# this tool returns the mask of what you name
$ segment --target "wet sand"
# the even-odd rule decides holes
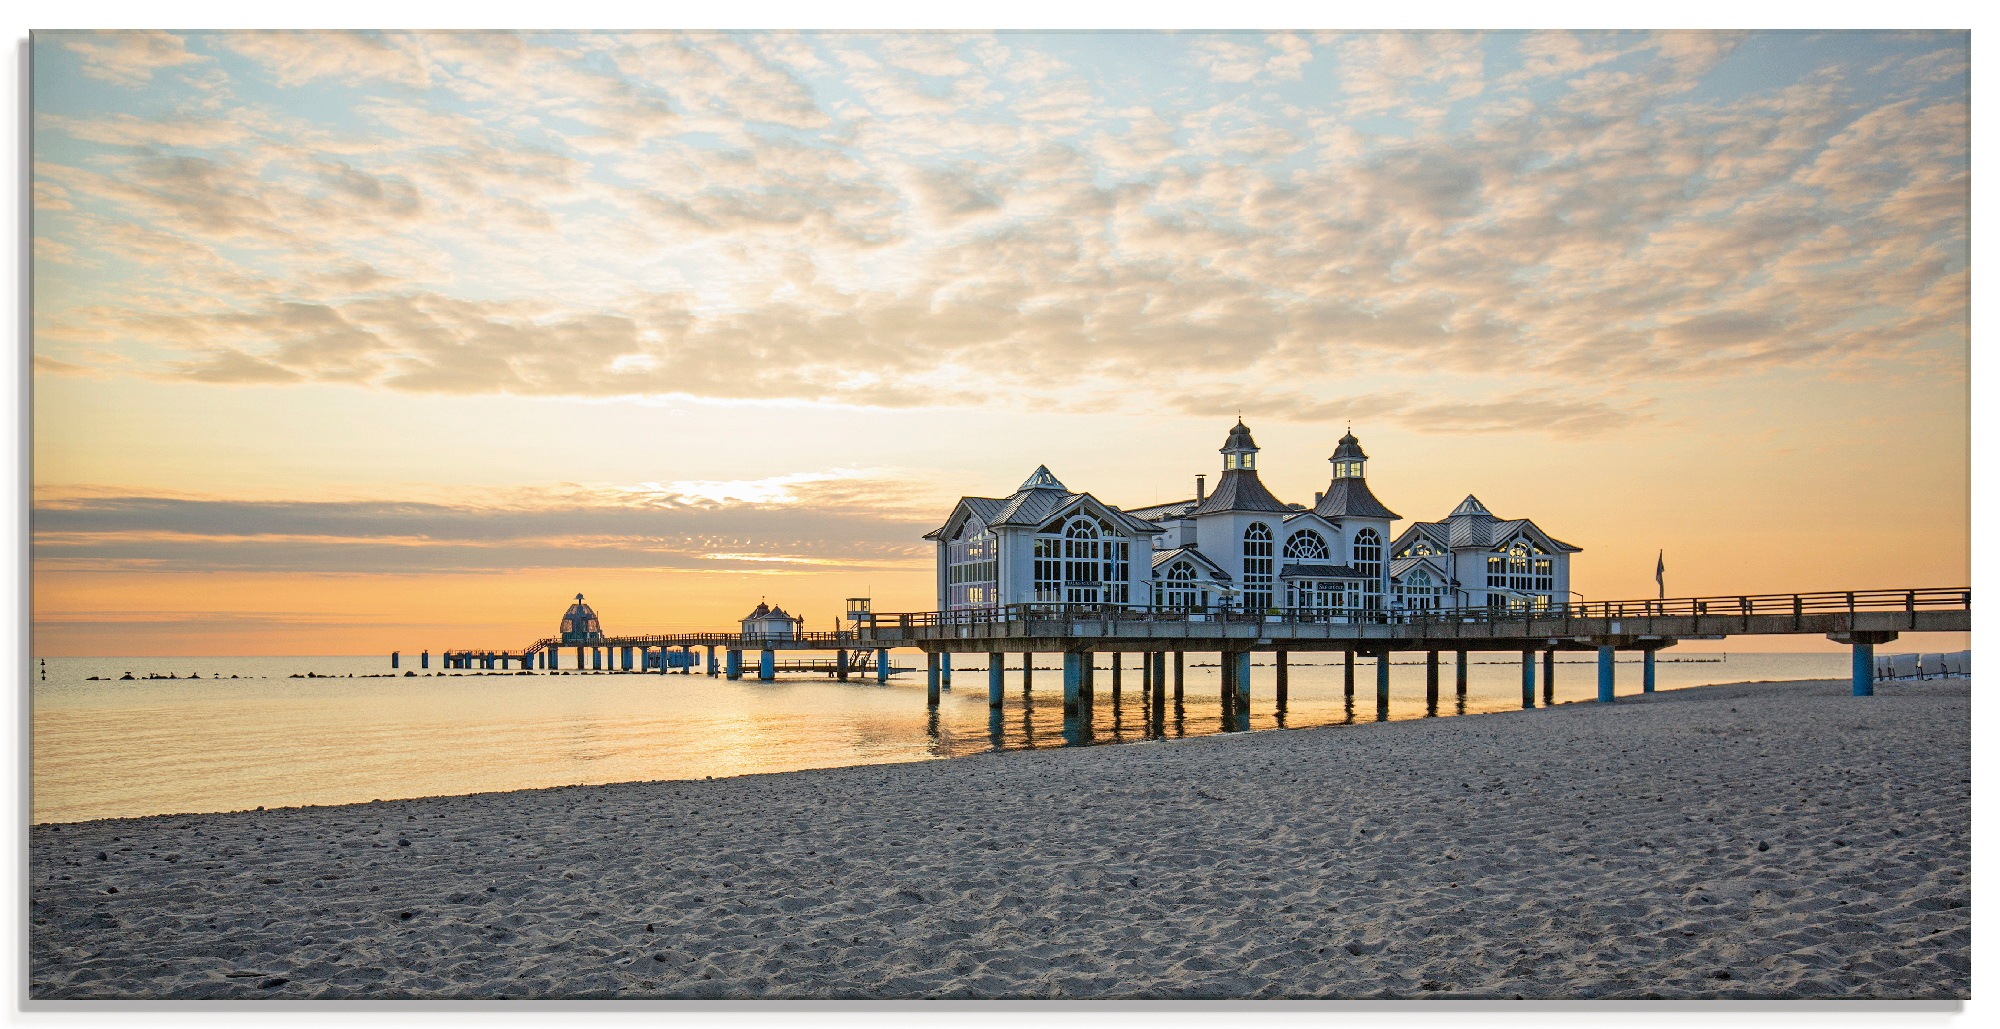
[[[1713,686],[1530,711],[682,782],[635,783],[313,808],[43,825],[31,829],[30,979],[33,998],[922,998],[1859,997],[1949,999],[1969,996],[1969,680],[1883,683],[1876,698],[1853,699],[1842,682]]]

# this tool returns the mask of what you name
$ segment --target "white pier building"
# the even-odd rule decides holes
[[[938,609],[961,610],[1020,604],[1084,604],[1192,611],[1273,611],[1334,619],[1399,610],[1471,607],[1520,610],[1542,609],[1568,598],[1568,556],[1581,549],[1553,538],[1527,519],[1500,520],[1470,495],[1445,520],[1415,523],[1397,536],[1391,526],[1400,516],[1376,499],[1366,481],[1367,456],[1351,432],[1342,437],[1330,459],[1332,480],[1311,506],[1281,501],[1259,480],[1257,445],[1240,419],[1222,446],[1223,468],[1213,493],[1206,490],[1206,476],[1197,476],[1194,498],[1125,511],[1086,493],[1071,491],[1043,465],[1008,498],[961,497],[944,524],[924,537],[935,543]]]

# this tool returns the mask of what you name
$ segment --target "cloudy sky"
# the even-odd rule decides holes
[[[1042,462],[1072,487],[1128,507],[1189,496],[1239,410],[1264,447],[1264,476],[1283,499],[1309,502],[1346,424],[1364,439],[1376,492],[1407,519],[1437,519],[1467,493],[1581,546],[1573,584],[1593,599],[1651,595],[1654,552],[1665,548],[1674,595],[1964,584],[1967,572],[1968,56],[1966,35],[1849,33],[1074,33],[681,35],[42,33],[34,37],[35,648],[42,653],[336,653],[519,643],[550,630],[569,594],[589,593],[613,631],[715,627],[767,596],[825,626],[850,594],[893,610],[931,607],[926,531],[960,494],[1005,495]]]

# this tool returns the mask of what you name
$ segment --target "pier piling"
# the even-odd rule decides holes
[[[1064,651],[1063,656],[1063,711],[1066,716],[1073,716],[1078,713],[1081,701],[1084,654],[1077,651]]]
[[[1436,715],[1439,695],[1439,651],[1432,650],[1426,652],[1426,714],[1432,716]]]
[[[1344,680],[1344,696],[1351,702],[1355,691],[1355,653],[1351,649],[1343,652]]]
[[[1174,700],[1177,710],[1184,704],[1184,652],[1177,650],[1173,654],[1173,680]]]
[[[1024,652],[1022,656],[1023,690],[1024,700],[1032,693],[1032,683],[1034,656],[1033,652]]]
[[[1276,711],[1283,712],[1288,706],[1288,651],[1276,651],[1274,662],[1274,690]]]
[[[1556,651],[1552,648],[1543,652],[1542,659],[1542,701],[1544,706],[1554,706],[1554,683]]]
[[[890,673],[889,651],[885,648],[878,648],[875,653],[876,659],[876,675],[878,684],[886,684]]]
[[[952,670],[951,655],[948,651],[939,653],[940,663],[940,681],[942,689],[949,691],[952,683]]]
[[[420,660],[421,662],[420,668],[427,670],[430,666],[430,652],[426,649],[421,654]]]
[[[989,707],[997,710],[1004,705],[1004,674],[1005,656],[1003,652],[996,651],[988,653],[988,691]]]
[[[733,681],[740,680],[742,676],[742,653],[740,649],[731,648],[726,651],[726,679]]]
[[[1241,728],[1248,728],[1247,719],[1250,711],[1252,667],[1251,654],[1246,650],[1227,655],[1228,660],[1235,666],[1236,671],[1232,677],[1233,697],[1233,709]]]
[[[1455,685],[1457,698],[1462,703],[1467,696],[1469,672],[1469,658],[1468,651],[1460,649],[1455,652]]]
[[[391,657],[391,664],[392,670],[400,668],[400,652],[392,652]]]
[[[1388,721],[1390,701],[1390,662],[1391,652],[1386,648],[1376,653],[1377,721]]]
[[[1523,650],[1521,654],[1522,664],[1522,709],[1530,709],[1536,707],[1535,673],[1536,653],[1532,650]]]
[[[1643,651],[1642,693],[1651,693],[1655,691],[1655,683],[1656,649],[1649,647]]]
[[[1114,709],[1122,704],[1122,652],[1115,650],[1112,654],[1111,674],[1112,696]]]
[[[927,698],[928,706],[934,709],[939,706],[942,674],[941,667],[941,654],[937,652],[928,652],[926,656],[927,666]]]
[[[1614,646],[1602,645],[1598,647],[1598,703],[1612,703],[1615,699],[1615,662],[1616,650]]]
[[[775,677],[775,655],[772,649],[766,648],[760,651],[758,678],[762,681],[772,681]]]
[[[836,681],[847,682],[849,677],[848,656],[848,651],[844,649],[836,650]]]
[[[1874,695],[1874,644],[1864,642],[1857,642],[1852,645],[1852,695],[1856,697],[1869,697]]]

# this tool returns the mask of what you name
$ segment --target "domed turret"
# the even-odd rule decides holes
[[[1219,451],[1224,457],[1224,471],[1241,469],[1254,470],[1256,466],[1256,455],[1259,449],[1252,438],[1250,430],[1240,419],[1229,432],[1224,447]]]
[[[1360,446],[1358,440],[1349,429],[1339,441],[1336,449],[1330,459],[1333,469],[1333,478],[1338,479],[1349,478],[1359,479],[1364,477],[1364,467],[1367,456]]]
[[[560,638],[563,643],[584,643],[601,641],[605,638],[597,616],[591,607],[584,603],[584,596],[580,593],[575,596],[575,601],[565,612],[560,627]]]

